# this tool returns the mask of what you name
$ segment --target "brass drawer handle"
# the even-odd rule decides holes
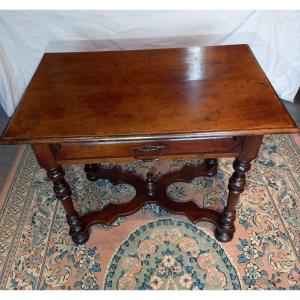
[[[154,153],[158,156],[161,156],[164,152],[166,147],[162,145],[143,145],[143,146],[132,148],[130,148],[130,152],[131,152],[133,158],[136,159],[140,160],[145,161],[159,160],[159,157],[155,157],[153,158],[145,156],[146,157],[139,157],[139,155],[146,153]]]

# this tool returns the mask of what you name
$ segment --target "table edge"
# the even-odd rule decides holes
[[[45,143],[49,144],[60,143],[90,143],[94,142],[101,143],[135,142],[140,142],[152,140],[187,140],[220,138],[236,136],[256,136],[278,134],[290,134],[300,132],[300,130],[296,125],[292,127],[263,129],[249,129],[234,131],[236,130],[198,132],[176,133],[172,133],[158,134],[154,133],[148,134],[112,135],[114,136],[74,136],[54,137],[32,138],[23,138],[9,137],[5,136],[5,132],[0,138],[0,144],[28,144]]]

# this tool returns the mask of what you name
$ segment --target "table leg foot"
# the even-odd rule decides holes
[[[235,213],[233,212],[228,211],[225,209],[220,216],[217,226],[215,230],[215,236],[218,241],[223,242],[228,242],[232,240],[235,230],[234,223],[235,217]]]
[[[215,233],[215,238],[220,242],[225,243],[231,241],[233,238],[233,233],[223,232],[221,232],[217,229],[219,228],[216,228]]]
[[[206,166],[208,170],[206,176],[211,177],[215,176],[217,174],[218,168],[218,160],[215,158],[208,158],[210,159],[205,159],[205,161],[204,161]]]
[[[69,233],[72,239],[75,244],[80,245],[86,243],[88,240],[90,235],[88,230],[84,230],[81,222],[79,218],[77,217],[71,216],[67,216],[67,222],[70,227]]]
[[[97,166],[97,164],[85,164],[84,170],[86,173],[86,178],[90,181],[96,181],[98,178],[94,175],[92,173],[95,169]]]

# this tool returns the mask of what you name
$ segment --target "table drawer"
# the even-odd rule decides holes
[[[61,144],[53,145],[53,150],[55,157],[59,160],[78,160],[104,158],[128,158],[145,160],[149,159],[149,160],[166,157],[179,156],[187,156],[201,154],[224,153],[238,153],[240,152],[243,139],[239,138],[240,139],[233,138],[198,139],[190,140],[153,140],[142,142],[101,143]]]

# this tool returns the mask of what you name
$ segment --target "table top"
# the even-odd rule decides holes
[[[223,46],[170,49],[64,53],[48,53],[44,55],[38,68],[22,98],[7,128],[1,138],[1,143],[35,143],[136,140],[154,138],[168,138],[185,137],[194,138],[210,136],[255,135],[296,132],[297,128],[270,84],[247,44]]]

